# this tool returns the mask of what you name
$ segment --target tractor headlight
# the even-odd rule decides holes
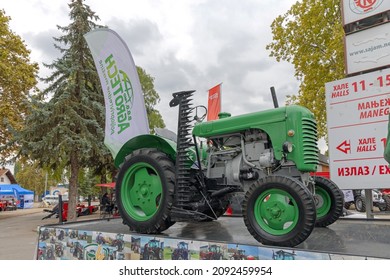
[[[285,141],[282,147],[283,151],[283,152],[287,153],[291,153],[293,149],[293,147],[292,143],[286,141],[286,143]]]

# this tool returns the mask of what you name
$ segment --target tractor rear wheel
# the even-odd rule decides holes
[[[309,237],[314,227],[316,219],[316,209],[312,194],[301,182],[290,177],[280,176],[267,176],[255,182],[248,190],[245,195],[243,206],[243,215],[245,224],[252,236],[264,245],[269,245],[293,247],[301,243]]]
[[[315,183],[315,192],[314,199],[316,204],[317,214],[317,220],[315,225],[318,227],[325,227],[333,223],[343,214],[344,196],[341,190],[337,186],[337,185],[327,178],[323,177],[314,176],[313,178]]]
[[[130,229],[140,233],[159,233],[165,230],[175,223],[170,220],[170,213],[172,208],[175,185],[175,171],[173,162],[167,155],[155,149],[139,149],[127,156],[125,162],[120,168],[116,183],[116,190],[117,206],[124,223],[128,225]]]

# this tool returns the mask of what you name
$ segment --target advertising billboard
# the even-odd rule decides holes
[[[390,22],[384,24],[360,31],[349,35],[345,37],[345,55],[347,75],[378,68],[385,66],[390,65]]]
[[[349,24],[380,13],[390,10],[390,1],[386,0],[342,0],[341,4],[342,4],[343,25]]]

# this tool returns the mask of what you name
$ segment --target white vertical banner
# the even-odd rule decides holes
[[[106,115],[105,120],[105,138],[104,142],[111,152],[114,158],[125,143],[135,136],[143,134],[149,134],[149,128],[146,110],[141,86],[134,61],[130,52],[126,44],[117,33],[112,30],[106,28],[102,28],[91,31],[84,35],[93,57],[97,69],[104,94]]]

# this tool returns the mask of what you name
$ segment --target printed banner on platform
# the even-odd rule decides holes
[[[145,105],[141,86],[135,65],[131,54],[127,46],[117,33],[109,29],[101,28],[90,32],[84,35],[92,54],[97,69],[104,94],[106,114],[105,129],[105,144],[110,150],[114,158],[125,143],[132,138],[138,135],[145,134],[149,134],[149,128]]]
[[[147,235],[99,232],[86,230],[75,229],[56,227],[41,227],[39,230],[39,242],[37,247],[36,256],[36,260],[314,260],[377,259],[364,256],[341,255],[322,252],[311,252],[297,249],[256,246],[234,243],[195,240],[180,238],[169,238],[159,235],[157,236]]]

